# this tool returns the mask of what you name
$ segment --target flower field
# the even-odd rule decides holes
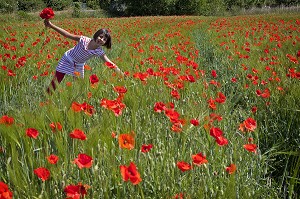
[[[74,19],[52,18],[53,23],[73,33],[91,36],[100,28],[108,28],[111,32],[113,44],[111,49],[105,51],[111,60],[125,73],[125,77],[120,77],[111,70],[110,66],[95,58],[85,64],[85,78],[66,76],[53,95],[46,94],[46,89],[51,81],[58,61],[66,50],[74,46],[74,42],[45,27],[42,20],[22,21],[2,21],[0,60],[0,198],[192,198],[295,198],[299,196],[300,138],[300,15],[282,15],[239,16],[226,18],[186,16],[114,18],[88,18]]]

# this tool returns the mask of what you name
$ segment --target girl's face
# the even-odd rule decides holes
[[[106,34],[101,34],[97,37],[96,42],[97,44],[101,46],[102,46],[106,43],[107,39],[105,35]]]

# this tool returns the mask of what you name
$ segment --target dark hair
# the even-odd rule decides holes
[[[106,41],[104,45],[105,46],[109,49],[111,48],[112,41],[109,31],[106,29],[99,29],[93,36],[93,40],[94,38],[95,42],[100,34],[104,34],[106,38]]]

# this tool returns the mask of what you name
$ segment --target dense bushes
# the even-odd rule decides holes
[[[50,7],[54,9],[55,10],[63,10],[71,6],[73,1],[71,0],[9,0],[11,1],[4,0],[0,0],[0,12],[3,13],[11,13],[15,11],[27,11],[25,12],[31,11],[35,11],[43,9],[45,7]]]
[[[177,15],[202,15],[206,16],[213,15],[223,15],[227,13],[237,13],[241,10],[250,9],[256,7],[265,7],[288,6],[294,6],[299,4],[297,0],[255,0],[257,1],[249,0],[137,0],[65,0],[14,0],[8,1],[4,0],[0,0],[0,12],[5,13],[10,13],[16,11],[35,11],[40,10],[45,6],[53,8],[55,10],[63,10],[69,7],[74,7],[74,3],[78,3],[80,6],[83,2],[88,8],[95,10],[99,8],[112,14],[119,16],[134,16]]]

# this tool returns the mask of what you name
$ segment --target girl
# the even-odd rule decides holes
[[[102,48],[104,46],[109,49],[111,48],[111,37],[109,33],[106,29],[100,29],[93,35],[93,39],[85,36],[72,34],[65,30],[55,25],[49,21],[49,18],[44,20],[45,27],[51,28],[65,37],[74,40],[78,42],[74,47],[65,52],[63,56],[60,60],[56,68],[55,74],[47,90],[48,93],[51,94],[51,86],[54,91],[56,88],[56,80],[59,84],[61,82],[66,74],[74,76],[79,73],[82,78],[84,77],[84,66],[86,61],[93,57],[101,57],[104,62],[108,62],[109,64],[114,66],[114,70],[119,74],[125,76],[118,67],[118,66],[111,61],[106,55]]]

